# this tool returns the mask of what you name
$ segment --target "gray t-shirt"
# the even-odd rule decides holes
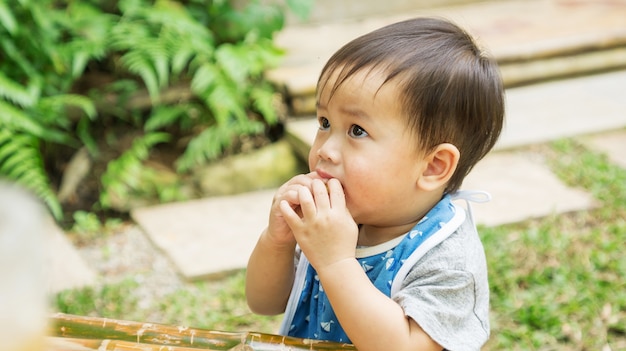
[[[489,289],[485,253],[475,227],[467,217],[462,226],[445,240],[425,254],[409,272],[397,294],[392,297],[404,310],[406,315],[416,321],[427,334],[447,350],[479,350],[488,339],[490,331],[489,320]]]

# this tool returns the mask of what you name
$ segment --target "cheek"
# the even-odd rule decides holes
[[[320,157],[318,153],[320,149],[324,144],[324,140],[320,137],[319,132],[318,133],[313,142],[309,151],[308,158],[308,164],[310,171],[314,171],[317,166],[320,159]]]
[[[373,188],[375,188],[378,183],[376,171],[371,165],[370,163],[359,160],[352,159],[351,162],[344,163],[344,190],[346,193],[349,202],[359,202],[370,196]]]
[[[309,169],[310,171],[314,171],[316,167],[318,158],[316,150],[317,150],[315,143],[311,148],[309,152],[308,159],[308,163]]]

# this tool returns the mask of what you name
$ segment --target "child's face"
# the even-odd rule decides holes
[[[336,75],[331,75],[324,88],[318,94],[317,116],[320,127],[309,154],[309,168],[323,178],[336,178],[342,183],[348,208],[357,223],[381,226],[393,226],[416,221],[417,192],[416,180],[425,167],[423,155],[415,150],[417,142],[409,129],[401,108],[400,91],[396,83],[390,82],[383,85],[384,77],[377,69],[358,73],[345,80],[330,99],[330,91],[335,82]]]

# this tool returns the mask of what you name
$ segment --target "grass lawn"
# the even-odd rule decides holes
[[[573,140],[569,139],[535,147],[531,150],[544,157],[558,176],[568,185],[588,190],[602,205],[594,210],[561,215],[514,224],[480,229],[487,255],[490,272],[492,336],[485,350],[626,350],[626,257],[622,250],[626,237],[626,171],[610,163],[605,156],[588,150]],[[66,313],[177,325],[184,325],[215,330],[275,332],[281,317],[264,317],[252,315],[246,307],[244,295],[244,273],[240,272],[218,282],[206,282],[189,284],[153,303],[148,308],[140,307],[141,298],[133,294],[137,284],[131,280],[101,287],[61,292],[54,299],[54,310]]]

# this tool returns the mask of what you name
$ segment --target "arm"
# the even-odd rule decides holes
[[[294,277],[294,258],[295,244],[286,244],[282,245],[275,242],[268,233],[269,229],[265,229],[261,235],[250,257],[247,265],[245,291],[248,305],[253,312],[266,315],[275,315],[284,312],[292,286]]]
[[[246,274],[246,296],[248,305],[253,312],[261,314],[274,315],[284,312],[294,280],[294,256],[296,241],[290,228],[285,222],[279,207],[281,202],[285,202],[292,211],[299,212],[297,189],[302,188],[310,188],[311,181],[315,178],[315,174],[297,175],[279,188],[274,197],[270,212],[268,227],[263,231],[249,259]]]
[[[405,316],[404,312],[399,305],[381,292],[369,281],[362,268],[355,259],[346,259],[327,266],[317,271],[325,291],[342,326],[359,351],[376,350],[442,350],[441,346],[434,341],[411,319]]]
[[[435,342],[411,319],[405,316],[403,309],[395,302],[381,292],[371,283],[355,257],[355,249],[358,238],[358,228],[345,205],[345,197],[338,181],[331,179],[328,183],[329,195],[321,182],[315,181],[310,189],[299,189],[299,199],[301,214],[295,213],[286,201],[281,203],[281,211],[303,251],[316,270],[341,325],[357,348],[361,351],[374,350],[439,350],[443,348]]]

